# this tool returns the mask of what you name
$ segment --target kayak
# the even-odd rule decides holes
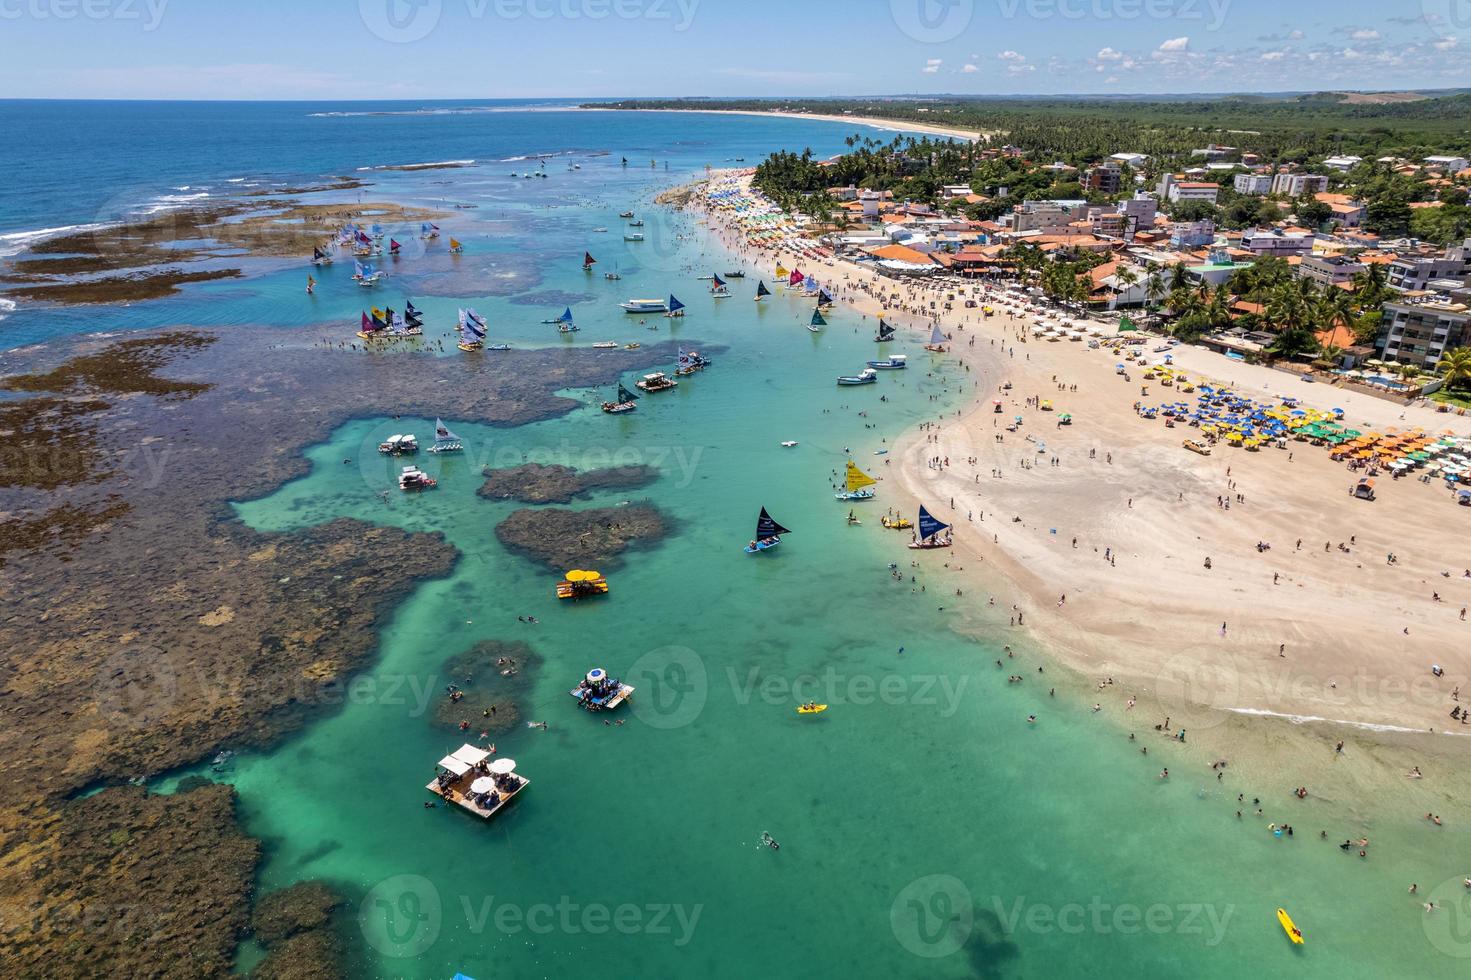
[[[814,714],[823,712],[829,707],[825,704],[817,704],[810,706],[804,705],[797,707],[797,713],[802,714]]]
[[[1293,944],[1303,944],[1304,940],[1301,932],[1295,925],[1292,919],[1283,908],[1276,909],[1278,921]]]

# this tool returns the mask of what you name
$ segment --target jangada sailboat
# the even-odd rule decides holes
[[[667,311],[665,314],[665,318],[681,318],[685,316],[684,310],[686,306],[671,293],[667,303]]]
[[[585,252],[582,267],[583,271],[590,271],[595,263],[596,265],[596,259],[591,256],[590,252]]]
[[[945,344],[947,339],[937,323],[932,326],[932,331],[929,343],[924,345],[924,349],[928,351],[942,353],[946,352]]]
[[[892,342],[895,338],[895,332],[894,328],[881,318],[879,325],[878,332],[874,339],[876,343]]]
[[[438,238],[440,233],[438,226],[431,223],[421,223],[420,237],[423,239],[431,239]]]
[[[834,302],[832,298],[825,288],[818,288],[818,299],[817,303],[819,309],[833,306]]]
[[[573,320],[572,314],[569,306],[557,320],[559,332],[565,334],[576,332],[580,329]]]
[[[381,318],[375,308],[372,315],[366,312],[361,313],[360,329],[356,335],[365,341],[378,339],[387,336],[389,324]]]
[[[333,260],[333,256],[328,252],[318,247],[314,247],[313,264],[320,266],[324,266],[332,264]]]
[[[759,302],[765,297],[771,294],[763,281],[758,281],[758,286],[754,298],[755,302]]]
[[[755,537],[744,549],[745,553],[750,554],[760,553],[775,547],[781,543],[781,535],[792,533],[789,529],[784,528],[773,519],[763,507],[758,518]]]
[[[912,549],[924,550],[950,547],[952,543],[951,529],[950,525],[944,524],[930,514],[922,504],[918,514],[918,527],[915,539],[907,546]]]
[[[437,417],[435,425],[435,443],[426,451],[434,454],[463,451],[463,444],[460,438],[449,430],[442,420]]]
[[[462,254],[464,249],[461,242],[451,237],[449,250],[451,254]]]
[[[678,351],[677,365],[675,375],[681,377],[690,375],[709,366],[712,362],[705,358],[696,351],[686,351],[681,347]]]
[[[602,411],[609,414],[620,414],[637,410],[637,396],[631,392],[620,382],[617,389],[616,401],[604,402],[601,406]]]
[[[850,459],[846,466],[846,490],[835,494],[836,499],[844,501],[867,500],[875,498],[875,491],[871,488],[877,483],[874,479],[859,469]]]
[[[710,291],[712,297],[717,298],[727,298],[732,295],[725,281],[717,274],[712,277],[712,285]]]
[[[457,345],[461,351],[470,352],[481,351],[484,347],[484,341],[486,334],[486,327],[484,321],[473,310],[459,309],[459,327],[460,338]]]
[[[821,328],[828,324],[822,315],[820,309],[814,309],[812,316],[807,328],[810,332],[819,333]]]

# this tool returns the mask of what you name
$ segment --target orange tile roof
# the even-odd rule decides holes
[[[870,254],[882,260],[900,261],[915,264],[933,264],[933,259],[928,255],[902,245],[895,244],[868,250]]]

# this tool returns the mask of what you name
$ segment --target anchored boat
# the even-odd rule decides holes
[[[430,477],[414,466],[410,465],[403,468],[399,478],[399,489],[404,492],[419,492],[437,487],[437,481]]]
[[[754,298],[755,302],[759,302],[765,297],[771,295],[770,291],[763,281],[758,281],[758,286]]]
[[[894,355],[889,358],[881,360],[871,360],[867,362],[867,367],[879,370],[901,370],[907,368],[907,359],[906,355]]]
[[[919,509],[917,534],[914,540],[907,546],[911,549],[924,550],[950,547],[952,543],[952,535],[944,533],[951,530],[950,526],[941,522],[930,514],[922,504]]]
[[[849,501],[873,499],[875,492],[872,488],[877,482],[859,469],[850,459],[846,466],[845,491],[837,493],[835,497],[839,500]]]
[[[438,762],[439,773],[425,788],[447,802],[460,807],[486,820],[496,814],[529,784],[529,780],[515,773],[516,762],[506,757],[488,761],[490,753],[473,745],[465,744]]]
[[[895,329],[881,318],[879,324],[878,332],[874,339],[876,343],[892,342],[895,338]]]
[[[773,520],[763,506],[758,519],[755,538],[744,548],[745,553],[750,554],[760,553],[775,547],[781,543],[781,534],[793,533]]]
[[[415,436],[410,434],[393,434],[377,447],[380,454],[396,456],[416,454],[419,447]]]
[[[721,279],[719,275],[712,276],[712,285],[710,291],[712,297],[717,298],[727,298],[732,295],[725,281]]]
[[[608,581],[596,570],[573,570],[568,572],[564,580],[557,584],[556,591],[558,599],[571,599],[576,600],[601,595],[606,595],[609,591]]]
[[[810,321],[806,328],[811,332],[816,333],[820,332],[821,328],[827,325],[826,321],[822,315],[820,308],[814,310]]]
[[[864,385],[876,383],[877,379],[877,372],[871,368],[866,368],[856,376],[839,376],[836,383],[840,386]]]
[[[460,337],[457,346],[461,351],[470,352],[479,351],[484,348],[484,341],[486,334],[486,326],[484,320],[472,309],[460,309],[458,326]]]
[[[663,313],[670,308],[664,300],[658,299],[631,299],[619,305],[625,312],[634,314]]]
[[[666,318],[681,318],[685,316],[684,310],[686,306],[671,293],[668,302],[668,311],[665,315]]]
[[[678,358],[675,374],[679,377],[687,376],[704,369],[713,363],[695,351],[686,351],[681,347],[678,352]]]
[[[427,451],[434,454],[463,451],[463,444],[460,438],[449,430],[442,420],[437,417],[435,425],[435,442]]]
[[[924,349],[928,351],[942,353],[946,352],[945,344],[946,338],[938,324],[933,325],[930,341],[924,345]]]
[[[637,410],[637,396],[625,388],[620,381],[617,390],[616,401],[602,403],[601,410],[609,414],[620,414]]]
[[[619,679],[610,677],[603,668],[593,668],[585,677],[569,694],[575,698],[583,708],[591,712],[614,709],[628,699],[636,690],[633,686],[622,683]]]
[[[678,382],[668,377],[663,372],[656,372],[646,375],[635,383],[638,388],[649,393],[667,390],[678,386]]]

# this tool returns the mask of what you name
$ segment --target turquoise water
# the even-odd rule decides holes
[[[437,493],[381,498],[396,468],[371,451],[387,433],[412,430],[427,442],[433,420],[355,419],[310,452],[310,474],[236,510],[251,527],[288,530],[343,516],[445,534],[463,556],[448,578],[422,584],[384,625],[376,662],[351,685],[343,708],[270,753],[240,756],[231,772],[248,830],[264,840],[263,889],[324,877],[353,894],[361,913],[348,932],[355,976],[564,976],[594,971],[616,977],[810,975],[993,977],[1447,976],[1468,948],[1451,913],[1425,921],[1406,882],[1438,887],[1418,853],[1460,842],[1459,830],[1360,823],[1376,842],[1366,863],[1317,838],[1319,803],[1289,800],[1290,785],[1245,787],[1190,776],[1167,744],[1151,741],[1147,758],[1111,722],[1090,713],[1062,672],[1024,650],[999,669],[1003,630],[970,639],[951,628],[985,601],[980,593],[959,597],[939,555],[913,570],[903,536],[878,527],[887,484],[851,528],[829,487],[848,450],[877,477],[895,468],[874,452],[961,399],[954,367],[902,342],[914,366],[863,389],[836,389],[832,379],[879,355],[869,322],[839,311],[821,336],[803,330],[811,302],[781,295],[753,305],[754,275],[716,302],[694,275],[728,268],[693,223],[652,209],[653,190],[766,139],[836,151],[846,127],[682,116],[677,132],[700,145],[676,150],[669,172],[587,155],[584,169],[526,183],[495,168],[383,176],[378,195],[410,203],[448,198],[481,204],[443,225],[468,243],[462,265],[434,252],[407,257],[374,302],[413,298],[436,326],[471,301],[517,346],[564,342],[536,322],[564,304],[512,303],[528,293],[580,294],[578,343],[676,338],[714,354],[716,366],[616,419],[594,408],[607,392],[574,392],[586,407],[564,418],[504,431],[447,419],[468,442],[465,457],[420,461],[442,481]],[[572,607],[553,598],[555,575],[501,549],[492,530],[516,505],[476,498],[480,464],[513,465],[524,458],[582,466],[647,462],[663,475],[647,490],[598,494],[578,508],[649,497],[675,519],[669,538],[613,567],[608,598]],[[524,640],[543,658],[521,710],[550,730],[519,729],[494,741],[533,782],[505,812],[486,824],[459,811],[423,808],[435,761],[467,738],[432,726],[427,716],[448,682],[441,664],[480,640]],[[347,336],[364,300],[340,263],[309,302],[300,292],[305,269],[284,263],[277,273],[89,317],[91,329],[131,329],[173,322],[300,326],[302,338]],[[501,114],[545,137],[535,148],[671,145],[669,118],[619,117],[620,134],[573,140],[577,113]],[[640,688],[617,727],[577,710],[566,692],[594,665]],[[673,292],[689,303],[690,316],[655,333],[617,311],[615,300]],[[18,309],[0,328],[33,339],[78,329],[76,316]],[[741,553],[761,505],[794,531],[777,551],[754,558]],[[470,158],[446,123],[394,161]],[[619,242],[617,212],[631,206],[650,222],[648,248]],[[1278,904],[1292,910],[1310,945],[1289,949],[1273,915]],[[626,276],[611,284],[576,267],[584,247]],[[1267,814],[1237,821],[1235,793],[1266,800]],[[793,708],[807,699],[830,704],[826,714],[798,718]],[[1294,839],[1272,837],[1266,822],[1299,821]]]

